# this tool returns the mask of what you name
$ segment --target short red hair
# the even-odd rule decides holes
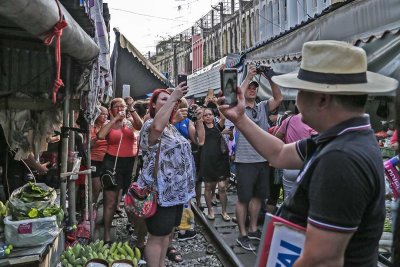
[[[151,118],[154,118],[155,116],[155,109],[153,106],[157,101],[158,98],[161,93],[165,93],[169,95],[171,95],[171,94],[168,90],[164,89],[157,89],[153,91],[152,96],[150,99],[149,106],[149,113]],[[173,110],[170,117],[170,123],[174,122],[173,121],[173,117],[174,117],[175,110]]]

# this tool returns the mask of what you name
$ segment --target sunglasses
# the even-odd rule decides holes
[[[257,118],[257,114],[258,115],[256,110],[250,107],[246,107],[246,109],[249,109],[247,110],[251,109],[251,111],[253,119]]]

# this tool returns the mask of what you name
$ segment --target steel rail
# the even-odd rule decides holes
[[[233,251],[226,243],[215,228],[211,225],[208,222],[208,221],[201,210],[196,206],[198,205],[191,204],[192,210],[193,210],[196,217],[202,222],[206,229],[210,234],[211,236],[218,245],[223,252],[227,255],[227,258],[234,267],[245,267],[245,266],[242,262],[236,255]]]

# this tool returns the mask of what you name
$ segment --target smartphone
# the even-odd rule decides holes
[[[214,90],[212,89],[208,89],[207,98],[212,99],[214,96]]]
[[[178,85],[183,82],[185,82],[186,84],[184,85],[187,85],[187,79],[187,75],[183,74],[178,74],[178,81],[177,85]]]
[[[224,104],[229,104],[227,105],[233,106],[237,104],[237,69],[235,68],[226,68],[221,72],[221,90],[225,98]]]

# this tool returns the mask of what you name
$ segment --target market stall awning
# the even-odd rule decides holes
[[[247,50],[245,54],[246,58],[246,63],[265,63],[271,65],[277,73],[283,74],[297,70],[299,67],[301,59],[301,50],[304,42],[316,40],[337,40],[346,41],[358,46],[362,47],[366,50],[368,57],[368,69],[400,80],[400,66],[399,62],[400,40],[399,30],[400,28],[400,6],[398,0],[356,0],[342,3],[338,6],[334,6],[324,11],[319,15],[304,22],[291,29],[260,44]],[[294,99],[296,94],[293,90],[283,90],[284,98],[287,100]],[[271,95],[269,84],[263,77],[260,81],[265,89],[263,93],[268,96]]]
[[[111,60],[111,68],[113,75],[114,91],[115,97],[124,97],[126,96],[124,92],[129,92],[133,98],[144,98],[155,89],[160,88],[167,88],[169,83],[167,79],[156,69],[152,63],[148,60],[135,48],[133,44],[128,41],[126,37],[114,28],[116,38]]]

